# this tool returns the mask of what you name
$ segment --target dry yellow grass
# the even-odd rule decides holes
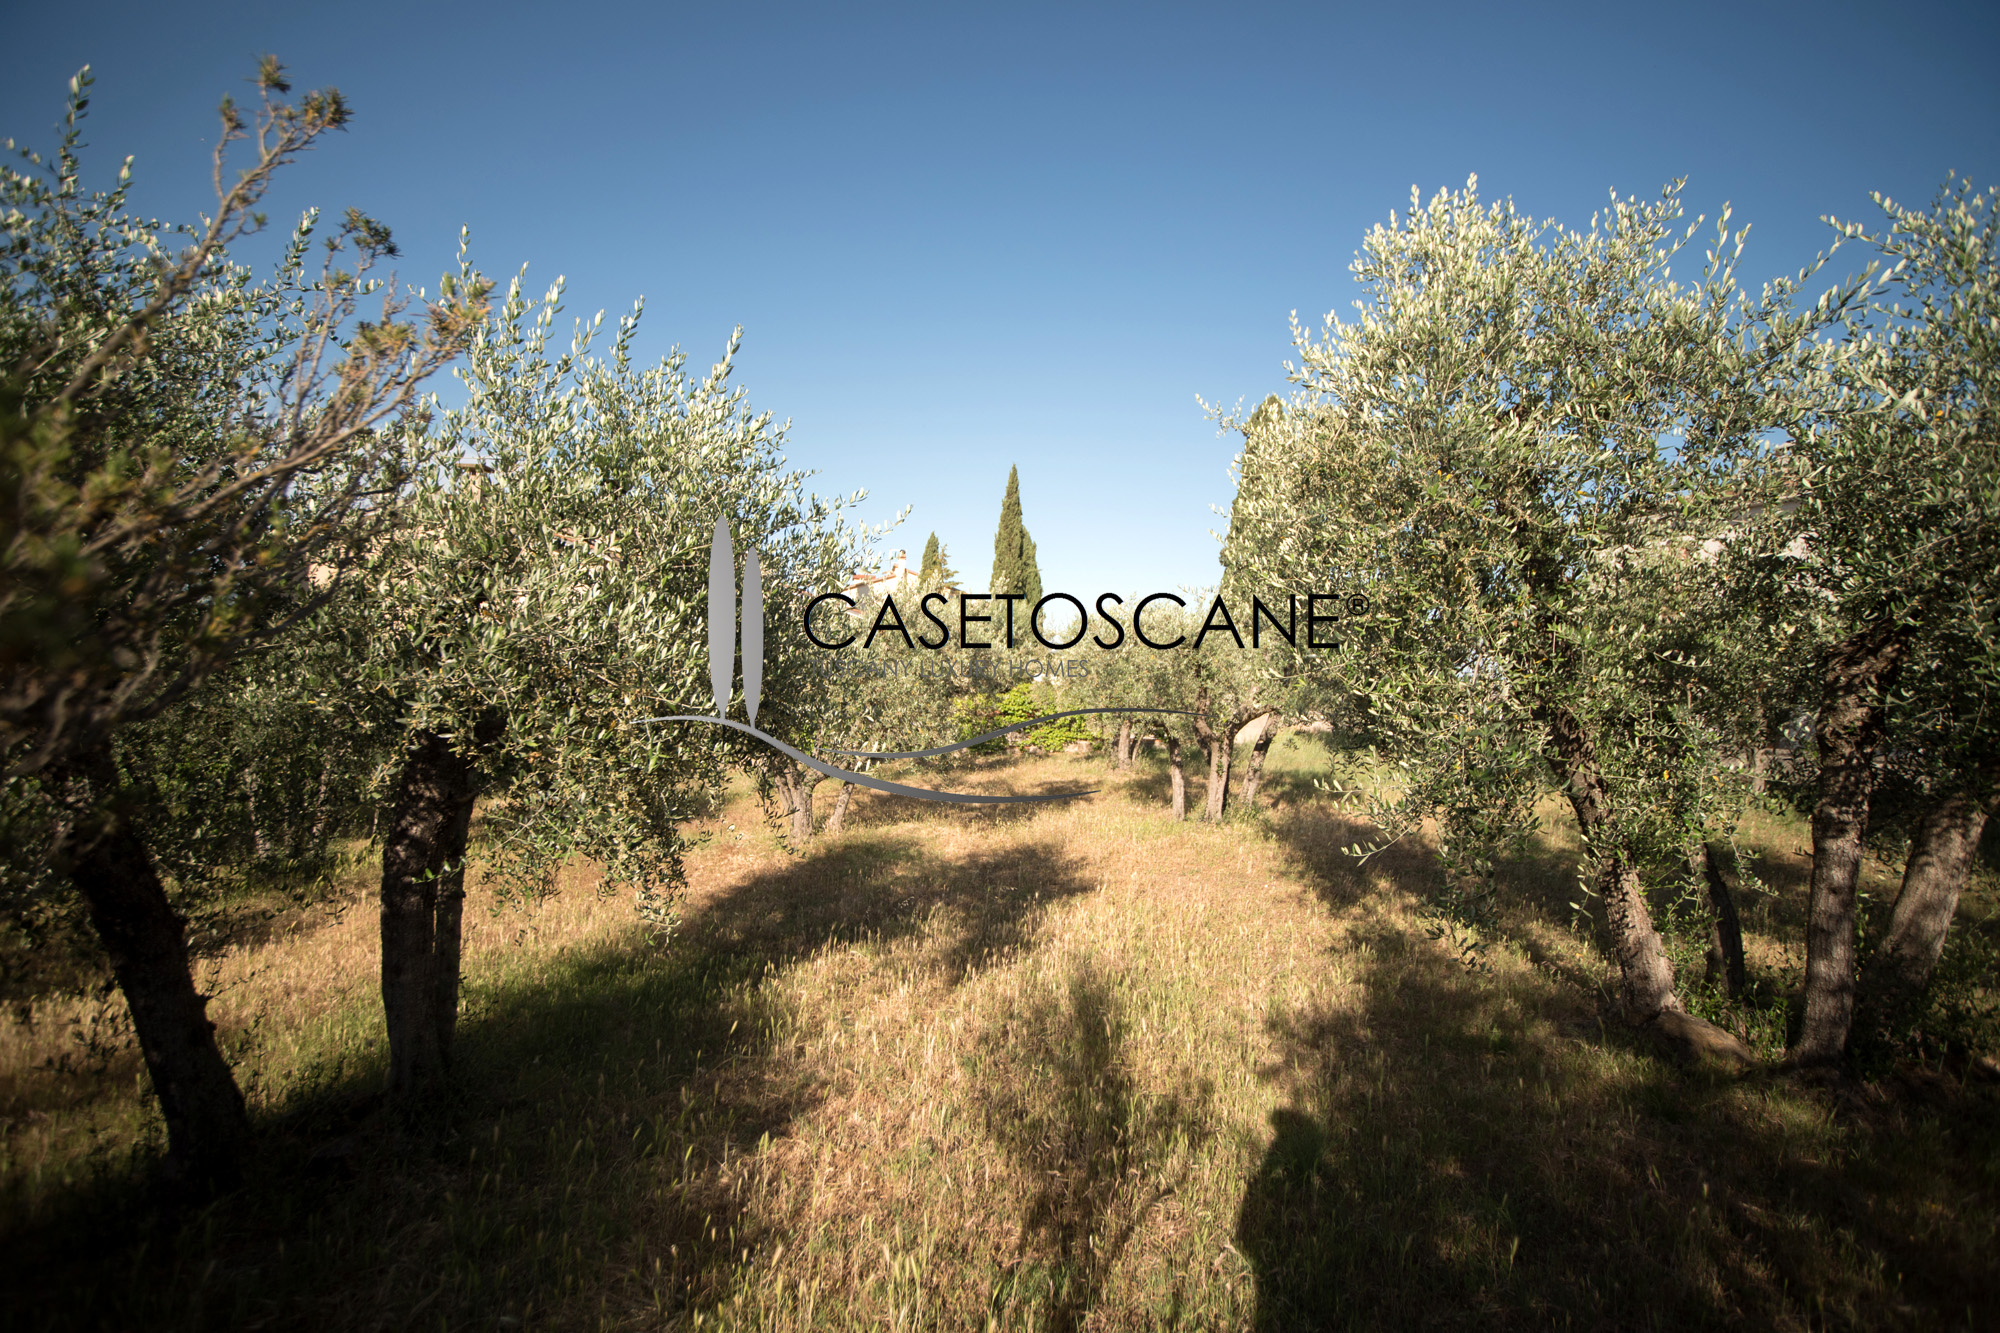
[[[793,856],[741,792],[696,830],[684,931],[662,945],[580,867],[545,902],[469,911],[458,1101],[417,1126],[392,1121],[370,1098],[382,1075],[375,925],[358,882],[291,933],[207,960],[203,977],[266,1141],[252,1185],[193,1220],[149,1214],[126,1174],[157,1147],[136,1062],[116,1030],[117,1000],[48,999],[0,1034],[13,1257],[28,1323],[371,1328],[1282,1328],[1516,1324],[1642,1327],[1955,1323],[1993,1310],[1995,1144],[1986,1094],[1847,1095],[1765,1078],[1729,1082],[1665,1066],[1601,1021],[1602,954],[1546,906],[1567,873],[1559,841],[1522,873],[1490,975],[1468,974],[1418,920],[1423,850],[1406,846],[1358,869],[1334,850],[1363,833],[1279,768],[1276,812],[1219,827],[1167,820],[1154,773],[1108,779],[1103,795],[1065,805],[969,810],[864,796],[846,833]],[[989,765],[954,779],[993,790],[1054,790],[1103,779],[1099,763],[1055,758]],[[77,1059],[76,1025],[99,1032],[104,1061]]]

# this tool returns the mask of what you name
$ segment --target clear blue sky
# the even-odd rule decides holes
[[[1008,466],[1020,465],[1024,508],[1050,590],[1151,590],[1212,581],[1234,439],[1217,435],[1195,398],[1232,406],[1282,389],[1289,311],[1311,325],[1357,295],[1346,267],[1364,232],[1408,200],[1479,174],[1482,193],[1580,228],[1611,188],[1646,197],[1685,174],[1690,209],[1754,223],[1745,272],[1757,280],[1798,267],[1828,242],[1821,214],[1871,219],[1870,189],[1922,204],[1950,170],[2000,183],[2000,7],[1984,4],[1248,6],[708,4],[23,4],[10,2],[0,135],[51,147],[68,75],[89,62],[99,78],[89,126],[97,184],[133,153],[142,210],[183,219],[205,204],[214,104],[274,51],[303,87],[337,84],[355,105],[354,128],[290,172],[270,201],[275,223],[308,204],[361,207],[395,229],[406,279],[434,284],[466,223],[481,267],[504,277],[527,261],[534,290],[563,273],[575,316],[648,298],[641,351],[654,358],[676,343],[705,366],[738,323],[746,330],[737,376],[755,404],[792,421],[792,455],[826,492],[869,488],[872,518],[915,507],[889,546],[917,551],[934,528],[969,581],[983,585]]]

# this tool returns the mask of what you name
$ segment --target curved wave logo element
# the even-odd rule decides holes
[[[1030,803],[1071,799],[1092,794],[1098,789],[1031,795],[995,795],[942,792],[876,778],[822,761],[754,727],[761,696],[763,661],[763,604],[760,566],[755,548],[746,550],[741,625],[741,652],[747,724],[727,717],[735,673],[737,607],[733,542],[726,519],[718,516],[711,544],[708,617],[710,679],[715,715],[673,715],[634,720],[634,725],[681,722],[717,725],[744,732],[816,772],[885,793],[935,801],[975,804]],[[944,755],[1065,717],[1113,713],[1190,714],[1185,710],[1150,708],[1087,708],[1056,713],[1022,722],[946,746],[912,752],[880,752],[837,748],[830,753],[869,759],[929,758]]]

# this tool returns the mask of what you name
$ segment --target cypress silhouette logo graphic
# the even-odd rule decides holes
[[[656,723],[694,723],[722,726],[748,734],[816,772],[885,793],[935,801],[974,804],[1030,803],[1071,799],[1092,794],[1098,789],[1031,795],[994,795],[943,792],[880,779],[833,765],[803,752],[754,726],[762,694],[764,621],[760,563],[754,546],[745,553],[740,640],[746,722],[727,717],[733,689],[738,643],[734,548],[727,520],[718,516],[711,544],[708,619],[710,679],[714,715],[674,715],[634,720],[636,725]],[[1126,707],[1070,710],[1035,718],[945,746],[911,752],[882,752],[846,749],[830,750],[832,754],[877,760],[929,758],[945,755],[1066,717],[1114,713],[1188,714],[1183,710]]]

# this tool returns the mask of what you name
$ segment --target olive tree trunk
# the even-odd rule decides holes
[[[428,1097],[443,1087],[449,1073],[458,1006],[464,866],[470,819],[478,792],[473,762],[441,734],[422,733],[404,760],[384,844],[381,895],[382,990],[390,1053],[388,1091],[392,1098],[406,1102]]]
[[[1742,994],[1746,983],[1746,970],[1740,921],[1735,901],[1740,887],[1732,850],[1726,843],[1706,842],[1698,845],[1690,855],[1690,866],[1705,884],[1713,913],[1704,982],[1711,987],[1721,985],[1732,999]]]
[[[68,874],[84,901],[132,1016],[135,1032],[168,1131],[168,1173],[175,1179],[195,1186],[230,1185],[239,1178],[240,1154],[249,1131],[244,1100],[219,1049],[203,996],[193,983],[183,917],[172,908],[142,838],[116,803],[117,773],[107,747],[100,745],[56,778],[80,797],[76,844],[69,854]]]
[[[1587,731],[1568,709],[1553,704],[1539,710],[1550,735],[1552,764],[1575,814],[1583,844],[1597,857],[1596,892],[1602,897],[1620,976],[1621,1005],[1627,1020],[1638,1025],[1666,1012],[1679,1013],[1685,1009],[1675,993],[1672,967],[1646,904],[1638,870],[1621,846],[1605,844],[1611,819],[1609,790]]]
[[[1817,729],[1821,763],[1818,798],[1812,818],[1813,856],[1806,934],[1807,955],[1802,1023],[1786,1060],[1800,1067],[1837,1063],[1844,1057],[1852,1025],[1856,978],[1856,893],[1874,776],[1874,762],[1885,724],[1883,700],[1903,656],[1905,639],[1891,627],[1874,627],[1843,642],[1828,662]]]
[[[855,784],[848,782],[842,782],[825,825],[825,832],[829,834],[839,834],[844,828],[844,823],[850,806]]]
[[[1276,722],[1274,718],[1265,728],[1254,744],[1247,764],[1242,790],[1242,804],[1245,811],[1254,811],[1266,759],[1277,731]]]
[[[1262,708],[1244,707],[1218,725],[1211,725],[1206,716],[1208,695],[1204,686],[1197,695],[1193,725],[1208,763],[1208,783],[1203,817],[1206,822],[1220,822],[1226,814],[1236,741],[1243,729],[1270,711]]]
[[[1207,822],[1219,822],[1226,810],[1229,777],[1233,756],[1233,737],[1226,722],[1219,731],[1208,722],[1209,691],[1204,685],[1198,690],[1194,708],[1193,727],[1207,763],[1207,781],[1203,817]]]
[[[814,836],[813,812],[814,780],[809,780],[804,771],[793,761],[784,758],[777,767],[777,785],[788,821],[789,838],[794,848],[803,848]]]
[[[1168,731],[1164,736],[1169,762],[1171,817],[1178,822],[1186,819],[1187,803],[1187,784],[1183,763],[1181,742],[1177,736]]]
[[[1226,813],[1228,790],[1233,758],[1233,747],[1225,730],[1203,738],[1203,747],[1207,753],[1208,773],[1203,818],[1207,822],[1220,822]]]
[[[1120,770],[1127,769],[1131,766],[1134,754],[1134,732],[1132,719],[1127,715],[1120,720],[1115,742],[1113,767]]]
[[[1939,959],[1985,827],[1995,804],[1996,790],[1989,784],[1984,792],[1962,789],[1948,795],[1925,814],[1915,831],[1900,889],[1894,905],[1889,930],[1870,964],[1869,990],[1889,1000],[1922,993]]]

